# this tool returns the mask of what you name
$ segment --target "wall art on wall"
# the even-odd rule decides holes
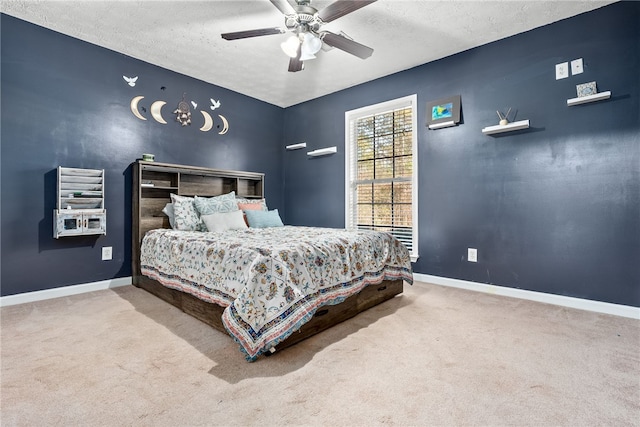
[[[576,85],[577,95],[579,97],[583,97],[587,96],[594,95],[597,93],[596,83],[597,82],[594,81],[590,82]]]
[[[123,75],[123,79],[126,81],[129,86],[134,87],[136,84],[137,79],[138,81],[138,76],[132,77],[128,77]]]
[[[435,129],[452,126],[456,125],[460,120],[461,99],[460,95],[456,95],[449,97],[440,99],[433,101],[427,102],[427,112],[426,123],[429,129]]]
[[[181,126],[191,125],[191,113],[189,105],[185,100],[186,94],[183,94],[182,101],[179,102],[177,109],[173,111],[173,114],[176,114],[176,120],[181,123]]]

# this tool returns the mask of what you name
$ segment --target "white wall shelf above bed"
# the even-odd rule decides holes
[[[520,130],[529,128],[530,124],[529,120],[524,120],[502,125],[496,125],[483,128],[482,131],[483,134],[489,135]]]
[[[611,91],[606,91],[586,96],[567,99],[567,106],[571,106],[600,101],[610,98],[611,94]]]

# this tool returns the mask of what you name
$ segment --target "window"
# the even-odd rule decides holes
[[[347,228],[375,230],[390,232],[407,246],[411,254],[412,262],[418,259],[417,240],[417,152],[416,95],[410,96],[350,111],[345,113],[346,169],[346,204],[345,223]]]

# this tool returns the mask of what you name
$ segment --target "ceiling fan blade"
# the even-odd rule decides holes
[[[270,0],[273,5],[280,10],[280,12],[284,14],[284,15],[288,15],[295,14],[295,10],[291,4],[286,0]]]
[[[301,49],[299,47],[297,56],[294,58],[290,58],[290,60],[288,70],[290,72],[296,72],[300,71],[304,69],[304,65],[303,61],[300,60],[301,53]]]
[[[282,34],[286,32],[286,31],[280,28],[265,28],[263,29],[259,29],[243,31],[234,32],[221,34],[222,38],[226,40],[234,40],[267,35]]]
[[[319,11],[318,14],[322,21],[326,23],[330,22],[376,1],[377,0],[338,0]]]
[[[365,59],[372,55],[373,49],[354,41],[343,36],[326,31],[321,32],[323,42],[332,47],[334,47],[356,56],[362,59]]]

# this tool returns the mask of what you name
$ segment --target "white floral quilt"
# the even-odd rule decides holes
[[[152,230],[144,237],[141,249],[141,272],[166,286],[192,294],[199,298],[225,307],[222,320],[227,330],[239,344],[250,361],[285,339],[309,320],[322,305],[339,303],[371,284],[377,284],[385,280],[404,280],[411,284],[413,280],[409,253],[405,246],[389,234],[380,232],[285,226],[261,229],[231,230],[220,232],[194,232],[165,229]]]

